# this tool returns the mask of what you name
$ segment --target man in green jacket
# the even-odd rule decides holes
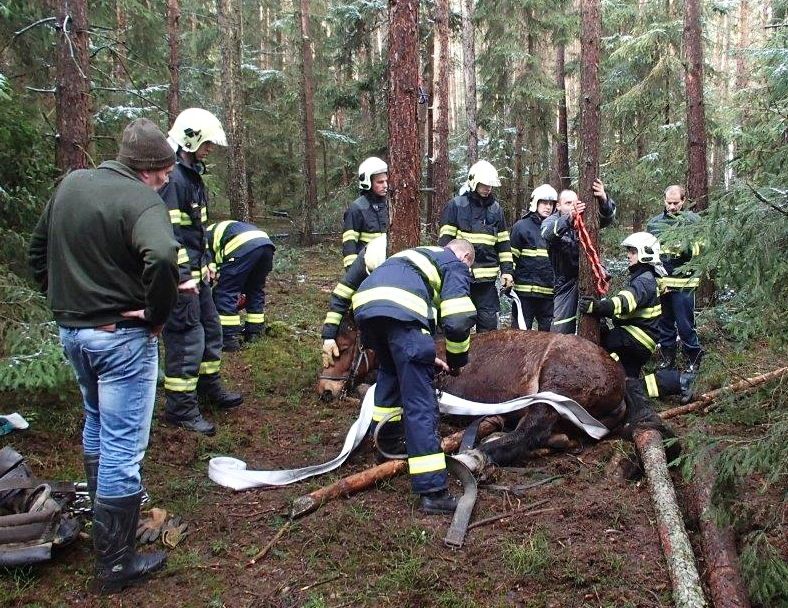
[[[117,591],[164,567],[165,553],[136,554],[135,538],[142,492],[140,466],[148,443],[158,371],[158,336],[177,298],[178,273],[177,260],[178,243],[174,238],[167,209],[155,190],[167,182],[176,158],[163,133],[150,120],[139,118],[125,128],[117,160],[103,162],[97,169],[72,171],[64,178],[43,213],[31,239],[29,259],[33,275],[46,295],[57,322],[64,351],[72,366],[83,397],[84,412],[83,449],[89,492],[93,498],[93,540],[97,560],[96,587],[99,592]]]

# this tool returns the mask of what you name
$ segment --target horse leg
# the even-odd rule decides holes
[[[558,413],[548,404],[538,403],[529,407],[527,411],[514,430],[497,440],[483,444],[479,449],[491,463],[502,467],[522,459],[535,449],[545,446],[552,433],[553,427],[560,417]]]

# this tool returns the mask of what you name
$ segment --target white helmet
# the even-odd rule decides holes
[[[200,108],[189,108],[179,114],[168,134],[168,141],[175,151],[180,147],[189,152],[195,152],[203,142],[208,141],[220,146],[227,146],[227,139],[221,123],[215,115],[208,111]]]
[[[660,257],[660,245],[658,239],[648,232],[637,232],[630,235],[621,242],[621,246],[627,248],[631,247],[637,249],[637,260],[642,263],[656,265],[661,264]]]
[[[359,190],[367,190],[371,189],[372,183],[372,177],[375,175],[388,172],[388,167],[385,161],[377,157],[369,157],[362,162],[359,166],[358,170]]]
[[[364,259],[367,272],[369,274],[379,266],[386,260],[387,248],[387,238],[385,233],[369,242],[366,246],[366,250],[364,255]]]
[[[555,209],[556,203],[558,197],[557,192],[553,187],[548,184],[543,184],[532,191],[529,209],[530,212],[537,212],[537,205],[539,201],[551,201],[554,209]]]
[[[470,167],[468,174],[468,178],[467,182],[471,192],[475,192],[477,185],[481,184],[493,187],[498,187],[501,185],[499,180],[498,173],[494,166],[485,160],[480,160]]]

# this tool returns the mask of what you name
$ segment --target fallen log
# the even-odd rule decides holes
[[[659,414],[662,419],[667,419],[682,415],[705,408],[722,395],[728,393],[734,393],[753,389],[769,381],[782,378],[788,371],[788,367],[784,367],[779,369],[734,383],[730,385],[702,394],[693,402],[685,405],[669,409],[664,411]]]
[[[292,506],[291,518],[296,519],[313,512],[324,504],[340,497],[353,495],[370,487],[380,481],[392,478],[406,471],[408,463],[404,460],[390,460],[379,465],[341,479],[336,482],[295,499]],[[497,416],[487,417],[480,425],[477,436],[480,439],[494,432],[503,428],[503,419]],[[444,452],[449,453],[456,451],[460,444],[464,431],[460,431],[442,439],[441,447]]]
[[[701,608],[707,606],[701,587],[693,553],[676,499],[675,490],[668,472],[666,457],[660,433],[654,430],[642,430],[635,433],[634,440],[642,461],[647,477],[653,505],[657,518],[658,533],[667,564],[673,591],[674,605],[678,608]]]
[[[690,485],[689,500],[691,514],[697,520],[701,535],[701,541],[706,567],[706,578],[714,608],[751,608],[739,566],[734,535],[729,527],[719,528],[714,519],[711,502],[712,492],[716,478],[716,474],[710,462],[714,455],[706,452],[695,466],[693,480]]]

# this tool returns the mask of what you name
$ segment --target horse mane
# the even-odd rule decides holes
[[[347,311],[344,315],[338,329],[338,334],[342,334],[346,332],[353,331],[357,331],[357,326],[355,322],[354,317],[351,311]]]

